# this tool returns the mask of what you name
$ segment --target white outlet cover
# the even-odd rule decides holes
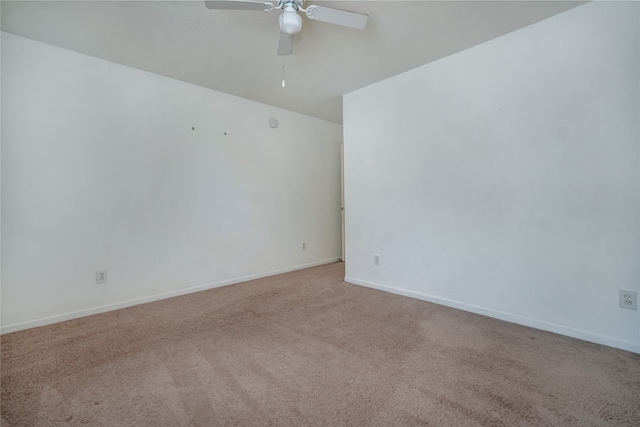
[[[619,307],[624,308],[635,310],[637,310],[637,291],[619,290]]]
[[[98,270],[100,271],[96,271],[96,283],[99,284],[103,283],[107,283],[107,270]]]

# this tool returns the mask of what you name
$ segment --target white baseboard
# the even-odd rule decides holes
[[[358,279],[348,276],[343,279],[349,283],[426,301],[498,319],[522,325],[579,339],[590,342],[624,350],[640,354],[640,343],[631,342],[576,329],[569,327],[496,310],[486,308],[417,292]]]
[[[339,261],[337,257],[331,259],[260,273],[235,278],[177,290],[160,294],[94,307],[24,322],[0,327],[0,334],[4,334],[74,319],[115,310],[160,300],[230,285],[275,275],[331,263]]]

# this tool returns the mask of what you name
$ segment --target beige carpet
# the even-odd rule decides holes
[[[268,426],[391,426],[414,425],[453,426],[489,425],[494,426],[603,426],[640,426],[640,355],[564,337],[420,301],[343,283],[344,264],[337,263],[1,336],[2,427],[21,426]]]

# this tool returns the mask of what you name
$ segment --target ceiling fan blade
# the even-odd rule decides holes
[[[357,29],[363,29],[367,23],[368,15],[364,14],[319,6],[313,5],[306,8],[306,15],[311,19]]]
[[[209,1],[209,0],[204,2],[206,7],[210,9],[237,10],[248,10],[269,11],[273,9],[274,5],[269,2],[252,1],[238,0],[225,0]]]
[[[292,54],[294,39],[294,35],[285,33],[280,31],[280,36],[277,54],[281,56],[288,55]]]

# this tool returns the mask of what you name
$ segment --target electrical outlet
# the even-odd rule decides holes
[[[96,283],[99,284],[107,283],[107,270],[98,270],[100,271],[96,271]]]
[[[635,310],[637,310],[637,292],[633,291],[621,290],[619,292],[619,307],[624,308]]]
[[[381,258],[379,254],[374,254],[374,264],[375,266],[379,266],[381,263]]]

